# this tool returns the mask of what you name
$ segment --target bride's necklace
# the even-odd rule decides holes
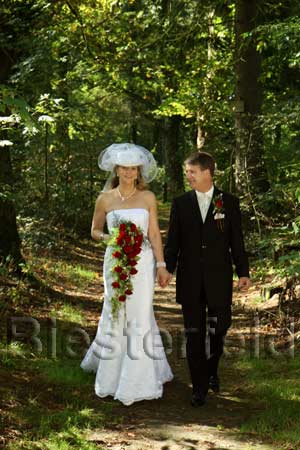
[[[125,196],[122,195],[119,189],[119,187],[116,188],[120,198],[122,202],[123,202],[133,196],[136,191],[136,186],[133,190],[129,195]]]

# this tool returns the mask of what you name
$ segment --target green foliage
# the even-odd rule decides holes
[[[58,307],[54,305],[53,306],[53,310],[51,314],[52,317],[57,318],[64,321],[76,323],[80,324],[84,324],[85,322],[84,316],[80,308],[76,308],[71,305],[65,304]]]
[[[18,366],[18,361],[22,360],[26,360],[29,354],[28,347],[24,344],[20,342],[13,342],[8,345],[2,342],[0,346],[0,358],[2,367],[6,367],[8,369],[16,369]]]
[[[15,371],[20,374],[26,373],[26,380],[31,377],[31,383],[37,383],[43,388],[37,392],[30,390],[24,397],[24,382],[16,385],[7,383],[6,389],[0,392],[3,396],[2,401],[19,406],[12,413],[10,407],[3,417],[4,422],[11,421],[14,428],[19,426],[24,430],[16,439],[11,441],[5,448],[12,450],[26,449],[30,450],[37,449],[80,449],[92,450],[100,447],[86,440],[86,434],[92,428],[99,429],[107,423],[115,423],[119,421],[118,417],[114,418],[112,414],[113,404],[109,402],[95,404],[92,399],[93,393],[94,375],[88,375],[80,369],[78,361],[66,360],[46,359],[42,356],[33,357],[27,344],[15,343],[8,345],[0,344],[1,374],[4,370]],[[82,401],[83,397],[85,399],[83,407]]]
[[[300,418],[300,412],[298,406],[300,395],[300,386],[299,382],[300,366],[298,359],[290,359],[280,358],[278,359],[255,359],[239,361],[237,364],[238,368],[244,370],[249,383],[252,394],[262,409],[244,423],[241,428],[243,432],[247,433],[252,432],[258,433],[261,437],[274,439],[278,445],[282,444],[284,448],[297,448],[300,443],[300,434],[298,425]]]
[[[249,244],[250,250],[255,256],[256,260],[255,267],[253,267],[253,274],[254,278],[261,278],[263,279],[269,276],[283,278],[289,278],[300,275],[299,248],[299,230],[295,233],[294,228],[296,223],[281,227],[278,226],[270,228],[264,232],[264,234],[260,236],[256,236],[256,240],[252,235],[252,242]]]
[[[165,152],[165,121],[174,117],[181,118],[177,157],[181,163],[187,154],[194,149],[197,131],[201,130],[206,150],[213,153],[218,163],[218,180],[224,189],[233,189],[235,130],[233,108],[235,100],[235,44],[234,25],[235,3],[213,0],[207,2],[195,0],[170,2],[146,1],[119,2],[86,0],[82,2],[50,2],[40,0],[28,2],[7,1],[3,10],[5,25],[0,33],[0,42],[10,58],[15,61],[0,88],[0,112],[9,119],[1,119],[2,145],[10,145],[14,177],[14,189],[1,189],[0,195],[13,199],[22,215],[44,217],[51,221],[88,233],[94,202],[107,176],[98,172],[97,155],[107,145],[115,141],[136,141],[153,150],[161,166],[160,177],[152,187],[158,195],[165,194],[170,174],[165,171],[168,156]],[[297,73],[299,66],[299,12],[293,0],[283,3],[272,0],[266,5],[260,5],[256,29],[245,35],[245,46],[253,39],[262,57],[261,83],[263,87],[262,114],[257,121],[263,132],[263,156],[271,189],[265,195],[246,200],[248,211],[255,206],[263,224],[291,222],[295,233],[299,222],[299,201],[296,194],[300,172],[299,121],[299,83]],[[250,194],[256,189],[250,185]]]
[[[78,387],[86,383],[92,388],[94,383],[94,374],[88,374],[81,369],[78,363],[78,360],[74,361],[63,359],[65,360],[40,359],[32,363],[36,370],[37,370],[50,382],[60,384],[76,386]],[[79,398],[78,400],[79,404],[80,402]]]

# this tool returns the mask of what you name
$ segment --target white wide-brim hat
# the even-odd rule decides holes
[[[141,171],[142,176],[146,182],[152,181],[155,177],[157,173],[157,164],[153,156],[150,151],[143,147],[132,143],[114,143],[101,152],[98,159],[98,164],[101,170],[113,172],[115,166],[139,166]]]

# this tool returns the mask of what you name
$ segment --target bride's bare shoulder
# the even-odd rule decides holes
[[[156,198],[154,193],[152,191],[148,190],[144,190],[140,192],[142,192],[142,195],[144,199],[149,205],[154,203],[155,201],[156,203]]]
[[[103,192],[100,193],[97,198],[96,203],[99,206],[105,207],[106,205],[110,203],[113,198],[115,194],[115,189],[110,189],[110,190]]]

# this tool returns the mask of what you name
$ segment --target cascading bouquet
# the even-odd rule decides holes
[[[119,311],[122,305],[126,300],[128,296],[132,295],[133,291],[132,282],[132,277],[138,273],[136,266],[140,258],[138,255],[140,254],[144,238],[142,230],[134,223],[129,221],[123,221],[112,229],[111,236],[107,244],[113,248],[112,257],[116,260],[111,269],[114,281],[111,284],[115,293],[110,299],[112,307],[112,316],[114,320],[118,318]]]

